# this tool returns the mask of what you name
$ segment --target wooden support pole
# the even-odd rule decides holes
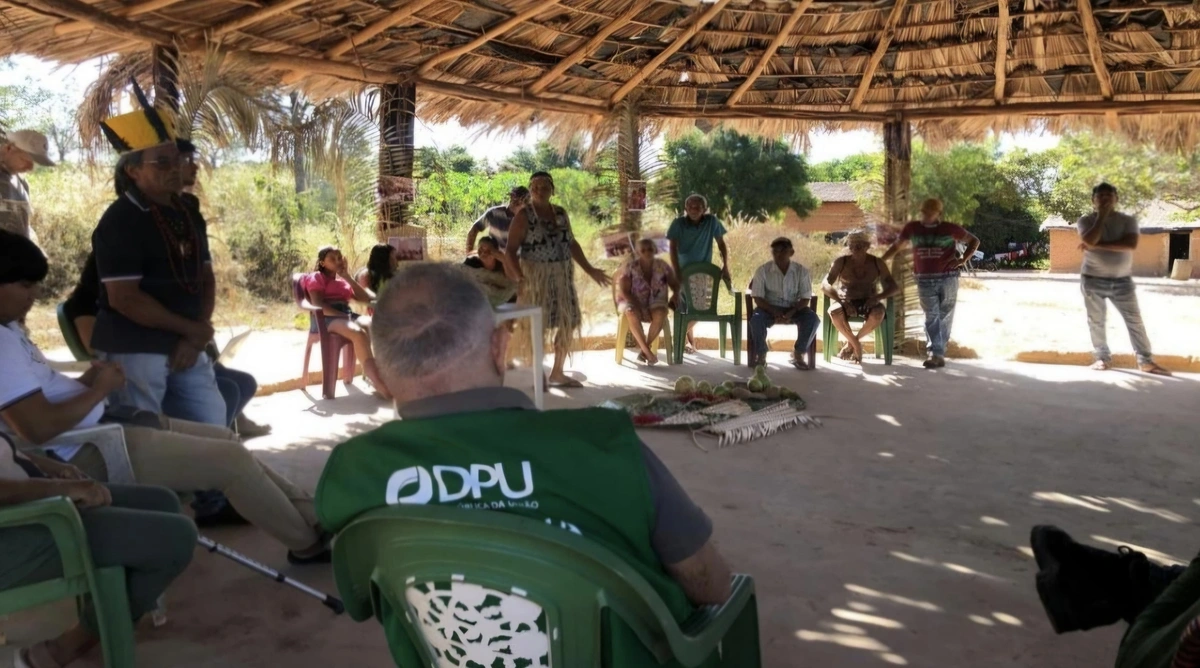
[[[730,96],[724,106],[730,107],[738,103],[744,94],[751,89],[758,77],[762,74],[770,60],[784,42],[791,34],[799,20],[812,5],[814,0],[801,0],[796,6],[754,67],[741,84]]]
[[[180,106],[180,95],[178,74],[179,62],[179,52],[175,47],[156,45],[152,47],[152,74],[154,90],[154,103],[156,107],[168,108],[173,112],[178,113]],[[177,125],[176,129],[177,135],[181,129]]]
[[[876,47],[862,75],[859,85],[852,98],[850,107],[853,112],[861,108],[876,71],[887,51],[908,0],[896,0],[885,22]]]
[[[911,182],[911,150],[912,128],[908,119],[901,118],[896,120],[885,122],[883,128],[884,152],[885,156],[884,195],[887,222],[894,227],[904,226],[909,217]],[[917,327],[921,321],[915,283],[911,270],[912,262],[910,252],[902,252],[895,257],[892,269],[893,276],[903,290],[896,298],[896,319],[895,340],[898,347],[905,339],[913,336],[908,329]]]
[[[543,0],[502,22],[488,29],[478,37],[463,45],[440,52],[426,59],[417,69],[417,74],[421,76],[427,75],[438,65],[444,62],[451,62],[461,56],[470,53],[492,39],[507,32],[513,28],[534,18],[548,9],[558,4],[560,0]]]
[[[356,34],[341,41],[325,53],[326,57],[334,58],[342,55],[357,46],[361,45],[393,26],[403,21],[417,12],[437,2],[439,0],[412,0],[390,14],[370,24]]]
[[[1097,25],[1093,12],[1090,0],[1077,0],[1077,7],[1087,43],[1090,58],[1093,68],[1098,80],[1102,95],[1107,99],[1111,99],[1113,95],[1113,90],[1110,73],[1104,61]]]
[[[1011,23],[1009,16],[1009,0],[998,0],[998,15],[996,49],[994,71],[995,80],[994,97],[997,104],[1002,104],[1005,97],[1007,70],[1007,63],[1006,63]]]
[[[147,1],[113,10],[112,15],[120,17],[129,18],[164,9],[178,3],[183,0],[147,0]],[[54,28],[55,36],[61,36],[78,32],[82,32],[95,29],[91,23],[79,21],[70,21],[57,24]]]
[[[618,137],[617,154],[620,197],[620,226],[623,231],[635,231],[641,229],[642,219],[642,210],[630,211],[631,198],[630,183],[642,180],[640,167],[641,163],[641,137],[638,108],[636,104],[627,100],[620,105],[618,111]]]
[[[610,100],[610,104],[615,105],[620,102],[626,97],[643,81],[660,67],[680,49],[684,47],[688,42],[729,4],[730,0],[717,0],[699,15],[693,23],[674,38],[671,42],[613,94]]]
[[[416,100],[416,86],[412,84],[399,84],[393,83],[380,86],[380,113],[379,188],[378,235],[381,240],[385,240],[394,229],[411,222],[411,205],[382,196],[394,188],[385,188],[385,180],[397,178],[412,179],[415,150]]]
[[[643,0],[633,0],[629,8],[623,13],[604,26],[583,45],[565,57],[557,64],[538,79],[527,87],[528,92],[535,95],[540,93],[557,80],[571,67],[586,57],[601,45],[607,39],[618,30],[633,20],[646,6]]]

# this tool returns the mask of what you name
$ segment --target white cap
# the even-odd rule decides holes
[[[6,134],[6,142],[25,152],[36,163],[43,166],[52,167],[56,164],[48,157],[49,149],[49,143],[45,135],[34,130],[19,130]]]

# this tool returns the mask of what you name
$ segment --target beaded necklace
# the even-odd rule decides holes
[[[164,215],[157,204],[149,202],[150,212],[167,248],[167,253],[174,279],[190,294],[198,294],[202,288],[201,265],[198,258],[199,246],[199,239],[188,208],[179,200],[175,201],[183,215],[181,218]],[[187,266],[189,261],[194,261],[196,266],[194,278],[187,275]]]

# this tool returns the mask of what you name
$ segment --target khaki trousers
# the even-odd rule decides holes
[[[222,491],[237,511],[251,523],[293,550],[300,551],[312,548],[321,538],[311,496],[255,458],[242,444],[234,432],[223,427],[161,417],[163,429],[126,425],[124,431],[128,451],[135,477],[139,484],[162,486],[181,493],[212,489]],[[95,479],[105,479],[107,473],[94,448],[85,448],[70,462]]]

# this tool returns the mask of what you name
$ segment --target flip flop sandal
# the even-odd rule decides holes
[[[1111,368],[1108,362],[1101,360],[1097,360],[1090,365],[1090,369],[1100,371],[1105,371]]]
[[[1165,368],[1157,364],[1152,364],[1148,365],[1143,365],[1139,367],[1141,371],[1148,374],[1169,377],[1173,376],[1172,372]]]

